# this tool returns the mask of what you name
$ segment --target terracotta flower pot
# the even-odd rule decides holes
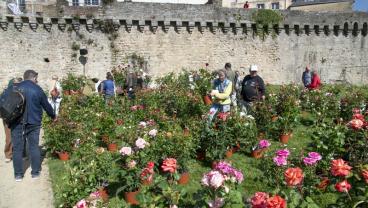
[[[117,150],[117,144],[115,143],[112,143],[108,144],[108,150],[111,152],[116,152]]]
[[[58,155],[59,159],[63,161],[68,161],[69,159],[69,153],[67,152],[59,152]]]
[[[106,189],[107,188],[102,187],[100,188],[98,189],[100,190],[98,190],[101,197],[104,202],[108,201],[109,197],[108,193]]]
[[[212,104],[212,101],[209,95],[207,95],[203,97],[204,104],[207,105],[207,106]]]
[[[231,158],[233,154],[233,149],[232,148],[228,150],[227,150],[225,154],[226,158]]]
[[[285,134],[281,134],[280,137],[280,142],[284,144],[287,144],[289,140],[290,139],[292,134],[291,133],[287,133]]]
[[[136,198],[136,196],[139,192],[139,190],[138,190],[134,192],[126,192],[124,193],[124,197],[126,202],[132,205],[139,205],[139,203]]]
[[[178,181],[178,184],[184,185],[188,184],[189,180],[190,180],[190,176],[189,172],[185,172],[181,174],[181,176]]]
[[[252,157],[258,159],[263,157],[264,149],[256,149],[258,150],[253,150],[251,154]]]

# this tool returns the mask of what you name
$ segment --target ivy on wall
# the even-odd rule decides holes
[[[259,35],[260,37],[261,35],[264,40],[266,34],[268,34],[270,29],[269,26],[278,25],[284,18],[280,12],[273,10],[259,9],[261,10],[258,10],[252,14],[252,21],[256,23],[256,29],[255,27],[256,32],[255,35]],[[275,37],[275,32],[273,29],[272,36]]]

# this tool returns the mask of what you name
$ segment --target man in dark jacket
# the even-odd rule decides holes
[[[249,105],[250,107],[252,102],[261,100],[265,99],[265,87],[263,79],[259,76],[257,74],[258,69],[257,65],[252,65],[250,68],[250,74],[244,77],[242,84],[242,89],[241,93],[243,101],[243,111],[249,111]]]
[[[23,152],[25,139],[28,143],[31,163],[31,172],[32,178],[36,179],[39,178],[41,169],[41,159],[39,145],[39,138],[42,118],[43,108],[51,118],[56,122],[56,117],[52,108],[48,101],[47,97],[41,87],[37,85],[37,80],[38,74],[33,70],[27,70],[24,74],[24,81],[17,85],[17,89],[25,96],[25,111],[21,120],[16,123],[11,125],[11,134],[13,146],[13,163],[15,179],[18,182],[22,181],[23,175]]]

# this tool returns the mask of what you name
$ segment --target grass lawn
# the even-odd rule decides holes
[[[237,168],[241,169],[244,175],[244,180],[240,188],[244,191],[243,194],[247,198],[256,192],[261,191],[269,192],[273,189],[267,188],[267,184],[262,182],[263,172],[262,163],[263,163],[262,159],[255,159],[241,153],[236,153],[230,158],[226,160],[230,161]],[[294,131],[293,136],[287,145],[284,145],[276,141],[276,138],[269,138],[272,144],[270,148],[271,152],[276,149],[284,148],[286,147],[295,153],[306,152],[309,145],[311,143],[309,126],[299,125]],[[65,173],[64,162],[60,161],[61,160],[51,158],[48,161],[50,173],[55,199],[55,206],[60,204],[60,200],[55,193],[55,190],[62,190],[63,185],[61,180],[64,173]],[[187,186],[187,191],[190,193],[195,193],[201,186],[200,182],[203,174],[210,170],[210,165],[193,159],[190,163],[190,168],[191,178],[190,182]],[[314,196],[312,197],[320,207],[327,207],[327,205],[336,201],[337,195],[329,193]],[[110,200],[109,207],[127,207],[124,201],[121,197],[110,196]]]

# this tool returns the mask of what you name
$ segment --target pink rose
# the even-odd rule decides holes
[[[279,150],[276,152],[277,156],[283,157],[287,157],[291,154],[290,153],[288,149],[282,149],[284,150]]]
[[[319,153],[315,152],[309,152],[308,155],[308,157],[312,158],[318,161],[322,159],[322,157]]]
[[[225,180],[224,176],[218,171],[211,171],[203,176],[201,181],[203,185],[211,187],[216,189],[223,185],[223,184]]]
[[[177,163],[176,159],[172,158],[167,158],[163,161],[163,165],[162,163],[161,167],[164,172],[168,172],[172,173],[176,172],[177,167]]]
[[[153,130],[150,130],[148,134],[153,137],[155,137],[156,136],[158,131],[155,129],[151,129]]]
[[[270,146],[272,144],[267,140],[260,140],[259,145],[259,147],[263,149],[264,148],[266,148]]]
[[[94,191],[96,192],[92,192],[89,197],[95,199],[101,198],[100,197],[101,195],[99,191]]]
[[[224,205],[224,201],[225,202],[223,198],[217,198],[213,201],[208,202],[209,207],[212,208],[220,208]]]
[[[87,204],[85,200],[83,199],[79,201],[76,206],[78,207],[76,208],[87,208]]]
[[[269,197],[269,195],[267,193],[263,192],[256,192],[254,196],[251,198],[251,202],[252,208],[266,208],[267,204],[267,200]]]
[[[143,121],[142,120],[139,124],[139,125],[141,128],[145,128],[147,125],[147,123]]]
[[[130,162],[129,160],[128,167],[129,168],[131,169],[135,168],[136,164],[137,164],[135,160],[131,160]]]
[[[281,156],[277,156],[273,158],[273,160],[277,166],[283,166],[287,165],[287,157]]]
[[[124,156],[125,155],[126,155],[128,156],[132,154],[132,151],[131,147],[122,147],[119,152]]]
[[[317,162],[317,160],[313,158],[307,157],[306,156],[303,160],[304,164],[307,165],[315,165]]]
[[[148,144],[144,139],[140,138],[138,138],[135,143],[136,146],[140,149],[144,149],[147,144]]]

